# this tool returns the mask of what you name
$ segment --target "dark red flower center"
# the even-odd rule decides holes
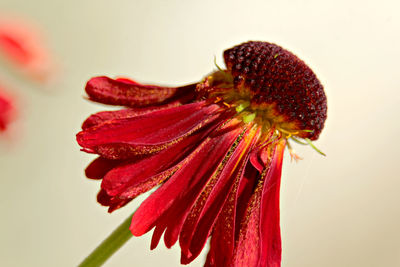
[[[327,102],[323,87],[311,69],[295,55],[277,45],[265,42],[256,42],[252,41],[230,48],[224,52],[224,59],[228,70],[214,72],[196,87],[201,97],[221,99],[222,104],[236,108],[238,112],[247,111],[245,118],[255,119],[268,127],[273,126],[284,134],[317,140],[327,116]]]

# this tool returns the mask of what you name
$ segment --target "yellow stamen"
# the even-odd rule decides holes
[[[231,108],[231,105],[225,102],[222,103],[229,108]]]

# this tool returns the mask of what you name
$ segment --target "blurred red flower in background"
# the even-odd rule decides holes
[[[42,85],[54,77],[55,71],[55,65],[50,54],[48,49],[45,44],[44,39],[38,27],[35,27],[33,23],[27,20],[18,18],[8,14],[1,14],[0,21],[0,58],[9,64],[15,70],[23,75],[23,77],[40,82]],[[15,117],[15,108],[11,97],[3,95],[4,93],[0,90],[0,130],[4,130],[7,126]],[[0,77],[4,79],[8,77]]]
[[[37,27],[34,27],[33,23],[19,19],[3,16],[0,20],[0,55],[18,70],[32,79],[42,82],[49,80],[54,73],[54,69],[55,67],[43,37],[41,33]]]
[[[91,100],[102,103],[129,107],[116,111],[105,111],[90,116],[83,124],[77,140],[86,152],[100,155],[86,169],[87,178],[103,179],[97,201],[109,208],[110,212],[123,206],[139,195],[159,185],[161,186],[145,200],[133,216],[130,229],[133,235],[139,236],[155,228],[151,245],[152,249],[156,247],[163,233],[166,246],[171,247],[179,240],[182,264],[188,264],[197,257],[211,236],[210,248],[205,266],[239,266],[254,267],[259,266],[278,267],[281,261],[281,243],[279,217],[279,193],[284,149],[288,145],[290,153],[294,155],[288,140],[317,140],[326,119],[326,98],[321,84],[308,66],[293,54],[276,45],[264,42],[248,42],[226,50],[224,56],[227,69],[214,72],[199,83],[181,87],[164,87],[140,84],[127,79],[93,78],[87,83],[86,91]]]
[[[0,86],[0,132],[5,131],[7,128],[10,122],[14,119],[15,115],[15,108],[13,104],[12,98],[7,94],[4,91]]]

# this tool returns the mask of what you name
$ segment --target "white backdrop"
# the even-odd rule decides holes
[[[285,158],[281,194],[283,253],[283,267],[400,266],[400,210],[399,147],[400,61],[400,5],[398,1],[301,1],[161,1],[118,1],[0,0],[0,13],[12,12],[24,15],[42,26],[48,38],[48,43],[58,60],[61,71],[59,82],[46,89],[22,80],[5,68],[0,68],[0,78],[13,86],[19,99],[20,117],[14,129],[15,138],[0,140],[0,266],[75,266],[130,213],[138,206],[143,197],[111,215],[94,200],[100,183],[85,179],[83,170],[93,157],[80,151],[74,139],[81,123],[89,114],[110,108],[83,100],[85,81],[96,75],[125,75],[142,82],[179,85],[199,80],[214,68],[213,57],[222,65],[222,50],[248,40],[263,40],[279,44],[295,53],[312,67],[324,85],[328,99],[328,117],[325,129],[316,145],[328,155],[325,159],[310,148],[296,148],[304,159],[296,164]],[[132,239],[105,266],[179,266],[179,248],[168,250],[162,245],[154,251],[149,251],[151,234]],[[204,252],[191,266],[203,266]]]

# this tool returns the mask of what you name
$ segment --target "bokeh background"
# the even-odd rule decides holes
[[[400,266],[400,164],[399,160],[400,108],[400,34],[399,1],[338,0],[334,1],[301,0],[263,1],[166,1],[158,0],[138,1],[132,0],[120,1],[0,0],[0,14],[17,14],[33,21],[42,28],[59,68],[59,77],[53,84],[44,86],[23,80],[4,65],[0,65],[0,78],[12,86],[13,93],[18,96],[19,118],[6,137],[0,136],[0,266],[75,266],[140,204],[143,196],[111,215],[94,200],[100,183],[85,179],[83,170],[93,157],[80,151],[74,139],[81,123],[90,113],[111,108],[85,101],[83,89],[86,81],[95,75],[128,76],[141,82],[177,85],[197,81],[215,68],[213,61],[214,55],[222,66],[222,50],[248,40],[264,40],[279,44],[295,53],[311,66],[325,86],[328,99],[328,119],[320,140],[315,143],[328,157],[322,157],[309,147],[295,147],[304,160],[294,163],[285,157],[281,194],[283,267],[316,267],[361,266],[365,267]],[[167,250],[162,244],[154,251],[149,251],[151,234],[138,238],[133,238],[104,266],[179,266],[179,247]],[[189,266],[203,266],[204,253]]]

